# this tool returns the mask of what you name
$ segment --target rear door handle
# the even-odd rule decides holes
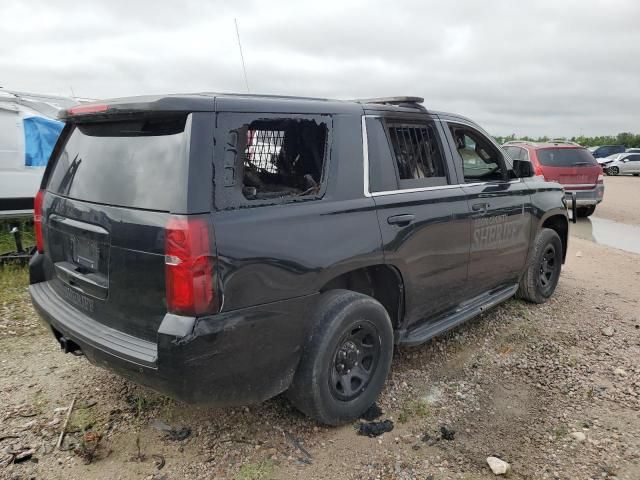
[[[489,206],[489,203],[483,202],[485,203],[477,203],[472,205],[472,210],[475,211],[484,211],[488,210]]]
[[[402,226],[407,225],[413,222],[415,218],[414,215],[410,214],[399,214],[401,215],[396,215],[388,217],[387,220],[388,224],[398,225]]]

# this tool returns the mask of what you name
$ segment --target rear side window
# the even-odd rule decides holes
[[[322,193],[330,139],[331,116],[322,115],[295,115],[271,118],[270,115],[221,113],[219,119],[216,136],[224,140],[224,152],[217,153],[216,195],[223,195],[222,204],[232,206],[240,204],[280,203],[286,201],[307,200],[320,197]]]
[[[183,115],[176,117],[78,124],[73,127],[56,161],[48,181],[47,190],[69,198],[110,205],[153,210],[170,211],[185,188],[188,168],[185,128],[187,117]]]
[[[545,148],[537,151],[538,160],[543,166],[558,167],[589,166],[597,166],[598,164],[593,155],[585,149],[579,148]]]
[[[416,124],[404,124],[392,123],[387,125],[389,138],[397,169],[399,181],[401,188],[412,188],[430,186],[447,185],[447,179],[444,157],[433,122]]]
[[[324,160],[327,137],[326,125],[307,120],[281,119],[277,120],[260,120],[252,122],[246,130],[246,145],[244,149],[243,194],[249,200],[269,199],[275,197],[317,195],[319,191]]]

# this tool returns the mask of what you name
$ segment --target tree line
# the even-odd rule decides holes
[[[588,136],[576,136],[569,138],[563,138],[563,140],[568,140],[579,144],[586,147],[605,145],[623,145],[629,148],[636,147],[640,148],[640,134],[635,134],[628,132],[624,132],[616,135],[587,137]],[[525,136],[517,136],[513,134],[508,136],[500,136],[494,137],[498,143],[502,144],[509,141],[518,140],[523,140],[535,142],[550,142],[552,138],[545,136],[536,138]],[[552,140],[558,140],[557,137]]]

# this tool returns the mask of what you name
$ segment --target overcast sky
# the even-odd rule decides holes
[[[443,1],[320,1],[310,2],[244,1],[226,2],[184,0],[179,2],[119,0],[99,1],[37,1],[3,0],[0,6],[0,87],[22,91],[68,95],[103,98],[142,94],[205,91],[246,92],[233,19],[238,21],[251,92],[343,98],[397,95],[424,96],[426,108],[456,112],[471,117],[495,135],[542,135],[559,136],[613,134],[623,131],[640,132],[640,1],[630,0]]]

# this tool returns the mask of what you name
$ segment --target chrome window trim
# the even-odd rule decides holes
[[[382,118],[378,115],[362,115],[361,123],[362,127],[363,168],[363,174],[364,196],[369,198],[373,197],[399,194],[404,193],[412,193],[441,190],[457,188],[495,184],[498,183],[517,183],[523,180],[520,178],[504,182],[480,182],[444,185],[438,186],[413,188],[409,189],[401,189],[388,191],[374,192],[369,192],[369,164],[368,141],[366,122],[366,118]],[[478,127],[471,124],[465,124],[478,130]],[[442,122],[445,120],[439,119],[432,120]]]

